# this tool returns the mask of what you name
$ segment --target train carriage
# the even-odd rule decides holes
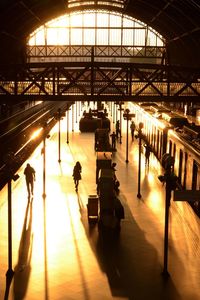
[[[175,158],[174,171],[178,178],[178,181],[182,188],[186,190],[200,190],[200,154],[199,150],[195,147],[194,143],[187,141],[182,133],[178,133],[174,131],[170,130],[168,133],[168,137],[167,152]],[[198,215],[200,214],[200,207],[199,202],[190,203]],[[190,202],[190,199],[187,200]]]
[[[137,104],[133,104],[130,106],[131,110],[135,113],[135,121],[137,129],[139,127],[139,123],[142,122],[144,126],[143,127],[143,131],[142,131],[144,138],[145,142],[149,144],[150,145],[153,152],[159,160],[160,159],[161,159],[163,154],[166,153],[167,139],[167,132],[170,127],[170,125],[165,121],[154,117],[155,109],[153,112],[152,107],[156,108],[155,107],[157,106],[151,104],[143,106],[141,106]]]
[[[136,127],[138,127],[141,121],[144,125],[142,133],[143,133],[145,142],[149,143],[154,153],[159,160],[161,160],[164,153],[168,153],[175,159],[174,170],[175,175],[178,177],[179,187],[189,190],[200,190],[200,128],[194,129],[196,127],[192,124],[189,124],[186,117],[185,117],[165,111],[158,118],[158,114],[155,115],[155,111],[160,106],[153,105],[153,110],[151,105],[144,105],[140,106],[139,104],[131,103],[129,107],[135,114],[135,119]],[[189,198],[188,201],[194,209],[197,214],[200,215],[200,201],[191,203]]]

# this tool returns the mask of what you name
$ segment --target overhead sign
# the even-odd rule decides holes
[[[127,119],[127,118],[130,119],[133,117],[135,117],[135,114],[133,114],[127,113],[129,114],[125,113],[124,112],[123,117]]]
[[[175,189],[174,194],[173,200],[176,201],[186,201],[191,202],[200,201],[200,190],[176,190]]]

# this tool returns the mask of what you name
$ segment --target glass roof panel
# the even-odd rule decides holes
[[[30,35],[28,45],[44,45],[45,41],[49,44],[54,45],[104,45],[111,46],[116,45],[143,46],[147,45],[154,46],[163,46],[164,40],[157,32],[142,22],[117,12],[102,10],[87,10],[83,11],[79,11],[74,13],[67,14],[56,19],[49,21]],[[91,41],[89,39],[90,36],[86,36],[89,34],[88,28],[91,28]]]

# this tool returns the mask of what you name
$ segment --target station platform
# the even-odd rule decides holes
[[[12,267],[14,274],[11,283],[6,282],[6,273],[8,269],[8,196],[7,185],[0,192],[0,299],[17,300],[109,300],[113,299],[148,300],[200,300],[200,220],[193,212],[189,204],[185,202],[176,202],[171,199],[169,225],[168,270],[170,276],[163,276],[164,232],[165,206],[165,186],[156,178],[164,172],[155,157],[151,154],[149,168],[145,167],[144,154],[141,160],[141,198],[137,199],[138,185],[138,140],[131,141],[131,135],[129,135],[129,142],[128,163],[126,163],[126,121],[123,119],[122,144],[117,143],[117,151],[113,153],[113,160],[116,164],[116,175],[120,183],[120,189],[119,198],[124,207],[126,217],[121,222],[121,230],[118,238],[109,241],[100,239],[97,223],[89,225],[87,215],[88,196],[96,194],[96,154],[94,150],[94,133],[79,133],[78,122],[73,125],[74,131],[70,120],[69,143],[66,143],[66,119],[62,119],[61,124],[61,162],[58,164],[58,125],[51,131],[50,138],[46,140],[46,197],[43,197],[43,180],[44,170],[42,150],[42,144],[38,147],[24,165],[20,168],[18,173],[20,177],[16,182],[12,181]],[[33,198],[28,201],[25,179],[23,173],[25,167],[28,162],[36,169],[36,178]],[[82,179],[76,193],[72,176],[73,167],[76,161],[80,161],[82,168]]]

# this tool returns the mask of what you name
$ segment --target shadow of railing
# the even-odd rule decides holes
[[[81,250],[81,246],[78,242],[75,229],[73,217],[70,210],[70,206],[68,202],[67,207],[68,213],[70,220],[72,234],[73,236],[74,246],[76,253],[77,260],[79,268],[80,276],[82,284],[82,287],[84,292],[82,300],[90,300],[91,298],[88,291],[89,289],[87,286],[87,282],[82,261],[81,255],[82,251]],[[82,203],[77,193],[78,200],[79,204],[80,212],[81,214],[83,211]]]

